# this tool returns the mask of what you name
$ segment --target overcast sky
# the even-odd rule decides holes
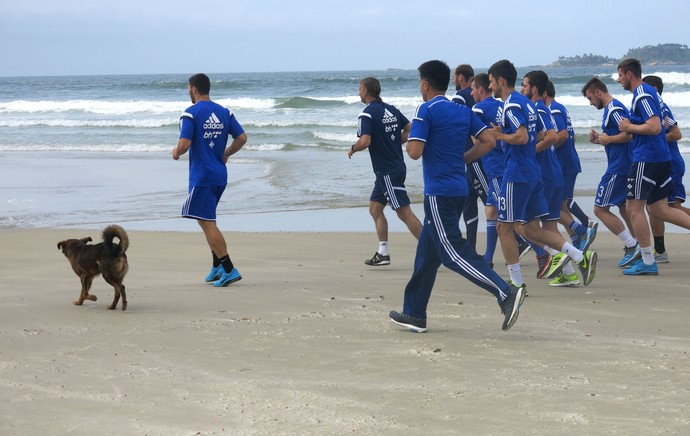
[[[157,73],[282,71],[357,70],[395,68],[413,69],[428,59],[443,59],[451,65],[467,62],[477,67],[487,67],[497,60],[507,57],[518,66],[549,64],[559,57],[590,53],[620,57],[630,48],[665,43],[690,44],[690,0],[632,0],[618,1],[598,0],[544,1],[382,0],[365,2],[353,0],[94,0],[1,0],[0,5],[0,76]]]

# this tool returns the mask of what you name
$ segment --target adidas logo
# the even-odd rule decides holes
[[[384,123],[392,123],[397,122],[397,117],[393,114],[386,108],[385,110],[384,108],[384,115],[382,121]]]
[[[203,125],[204,130],[205,129],[218,129],[222,130],[225,126],[223,124],[215,114],[216,113],[212,113],[211,115],[206,121]]]

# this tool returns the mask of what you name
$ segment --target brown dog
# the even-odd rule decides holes
[[[111,310],[115,309],[122,295],[122,311],[126,310],[127,306],[125,287],[122,282],[128,270],[127,258],[125,253],[129,244],[128,235],[122,227],[115,225],[110,225],[104,229],[102,237],[103,242],[92,245],[86,243],[93,241],[90,237],[60,241],[57,246],[68,259],[75,273],[80,277],[82,286],[80,297],[72,303],[79,306],[86,300],[96,301],[97,297],[89,292],[94,277],[101,274],[107,283],[114,287],[114,300],[107,308]],[[113,244],[114,237],[119,239],[119,244]]]

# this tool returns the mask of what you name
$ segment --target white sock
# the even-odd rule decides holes
[[[616,235],[624,242],[625,247],[634,247],[637,243],[637,242],[632,236],[628,230],[624,230],[620,234]]]
[[[379,245],[378,253],[383,256],[389,255],[388,246],[388,242],[386,241],[381,241],[380,240]]]
[[[571,275],[571,274],[575,273],[575,271],[573,267],[572,262],[568,261],[562,270],[562,273],[566,275]]]
[[[511,282],[516,286],[520,286],[524,283],[521,272],[520,264],[518,263],[516,264],[507,265],[508,270]]]
[[[565,242],[565,243],[561,251],[568,255],[571,259],[577,263],[581,262],[584,257],[584,254],[580,250],[576,248],[569,242]]]
[[[543,246],[544,249],[549,255],[554,256],[558,254],[559,252],[559,251],[552,248],[548,246]]]
[[[653,254],[653,250],[652,246],[648,246],[650,247],[641,247],[642,261],[647,265],[651,265],[655,262]]]

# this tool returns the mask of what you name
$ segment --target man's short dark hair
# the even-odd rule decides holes
[[[652,86],[656,88],[657,92],[661,95],[663,91],[663,81],[659,76],[651,75],[647,75],[649,76],[645,76],[642,80],[643,82]]]
[[[450,68],[445,62],[438,60],[432,60],[424,63],[419,66],[418,69],[421,79],[426,80],[429,84],[431,88],[437,91],[441,91],[446,92],[448,88],[450,80]]]
[[[549,79],[547,74],[541,70],[534,70],[527,73],[524,77],[528,79],[530,86],[536,87],[540,98],[546,91]]]
[[[554,84],[553,83],[551,80],[548,80],[546,90],[546,95],[550,98],[555,98],[556,93]]]
[[[641,78],[642,74],[642,69],[640,61],[636,59],[632,58],[627,58],[629,59],[625,59],[619,63],[617,68],[623,71],[623,73],[632,72],[634,77]]]
[[[460,75],[464,77],[466,81],[469,81],[473,76],[474,78],[474,71],[471,65],[467,64],[461,64],[456,67],[455,71],[455,75]]]
[[[509,61],[504,59],[496,62],[489,68],[488,73],[492,77],[497,80],[501,77],[506,81],[506,84],[510,87],[514,87],[517,77],[517,71],[514,65]]]
[[[210,92],[210,86],[211,88],[210,80],[208,76],[202,73],[192,75],[189,79],[188,82],[190,86],[196,87],[200,95],[208,95]]]
[[[473,77],[473,82],[476,88],[481,88],[485,90],[487,92],[489,92],[489,83],[490,83],[488,74],[486,73],[480,73]]]
[[[375,99],[380,100],[381,86],[380,81],[373,77],[364,77],[359,83],[365,88],[367,92],[371,97]]]
[[[603,92],[608,93],[607,85],[597,77],[593,77],[584,85],[581,91],[583,96],[586,96],[586,92],[591,89],[591,91],[599,90]]]

